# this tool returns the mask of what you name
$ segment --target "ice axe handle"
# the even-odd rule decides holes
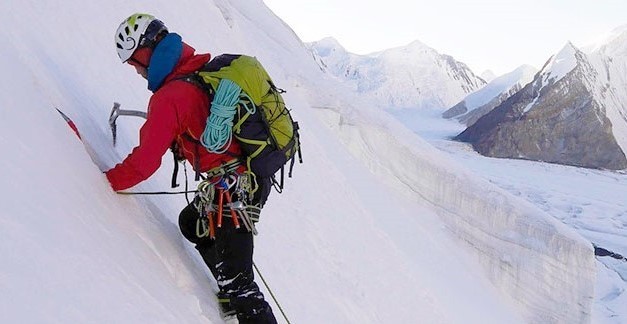
[[[126,110],[118,109],[118,115],[122,115],[131,116],[141,117],[145,119],[147,118],[147,113],[142,111],[128,110]]]
[[[119,115],[119,110],[120,104],[116,102],[115,101],[109,118],[109,125],[112,131],[113,145],[114,147],[116,144],[116,139],[117,131],[116,120]]]
[[[113,140],[113,144],[115,147],[116,143],[117,127],[116,122],[117,118],[122,115],[131,116],[141,117],[147,119],[147,113],[142,111],[126,110],[120,109],[120,104],[114,101],[114,105],[111,112],[109,119],[109,124],[111,128],[112,132]]]

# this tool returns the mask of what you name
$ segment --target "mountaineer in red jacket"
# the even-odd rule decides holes
[[[121,23],[115,35],[117,51],[122,62],[133,66],[148,82],[148,89],[153,92],[148,106],[146,123],[141,127],[139,144],[124,160],[105,173],[114,191],[127,189],[150,177],[160,166],[162,156],[172,147],[184,158],[190,162],[197,173],[225,174],[233,181],[247,169],[241,162],[241,149],[237,142],[233,141],[226,152],[221,154],[208,152],[198,141],[204,131],[211,99],[208,93],[198,85],[186,78],[205,65],[210,59],[210,54],[195,54],[195,50],[183,42],[179,34],[169,33],[163,22],[148,14],[134,14]],[[214,276],[220,289],[218,296],[222,311],[226,316],[236,314],[240,324],[253,323],[276,323],[276,319],[254,280],[252,256],[253,252],[253,233],[246,227],[234,228],[238,220],[224,217],[224,224],[217,229],[211,226],[211,236],[205,209],[201,208],[198,195],[193,202],[183,209],[179,217],[179,225],[184,236],[194,244]],[[258,211],[264,205],[272,184],[266,179],[259,179],[259,188],[251,199]],[[217,205],[218,195],[212,195],[209,204]],[[226,193],[236,194],[233,185]],[[220,209],[228,207],[225,200]]]

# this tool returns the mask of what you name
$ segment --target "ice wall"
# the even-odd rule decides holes
[[[404,194],[433,206],[450,231],[458,238],[464,248],[473,251],[483,266],[488,277],[501,291],[514,299],[529,323],[590,323],[596,269],[591,245],[572,230],[530,204],[471,174],[457,164],[449,160],[431,146],[378,113],[362,108],[351,110],[347,104],[340,109],[324,109],[327,121],[337,120],[341,121],[332,126],[354,154],[367,164],[370,170]],[[374,124],[359,122],[361,118],[379,120]],[[339,115],[335,118],[328,118],[329,111]]]

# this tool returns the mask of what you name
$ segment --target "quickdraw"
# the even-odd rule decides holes
[[[226,212],[230,213],[231,219],[233,226],[237,229],[241,228],[241,222],[247,230],[255,235],[259,234],[255,227],[255,223],[258,219],[261,208],[250,203],[249,196],[251,185],[246,175],[242,176],[234,174],[230,174],[222,177],[216,182],[212,182],[208,180],[203,181],[199,184],[194,205],[199,212],[199,216],[196,227],[196,235],[199,237],[209,237],[215,240],[216,229],[222,227],[223,223],[223,217]],[[233,200],[235,196],[238,200]]]

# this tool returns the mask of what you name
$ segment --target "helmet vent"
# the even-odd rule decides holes
[[[152,15],[140,13],[135,14],[130,16],[119,25],[114,39],[116,43],[117,51],[118,55],[123,62],[126,62],[139,47],[148,47],[153,48],[158,41],[159,35],[164,32],[167,33],[167,29],[165,25],[154,17]]]

